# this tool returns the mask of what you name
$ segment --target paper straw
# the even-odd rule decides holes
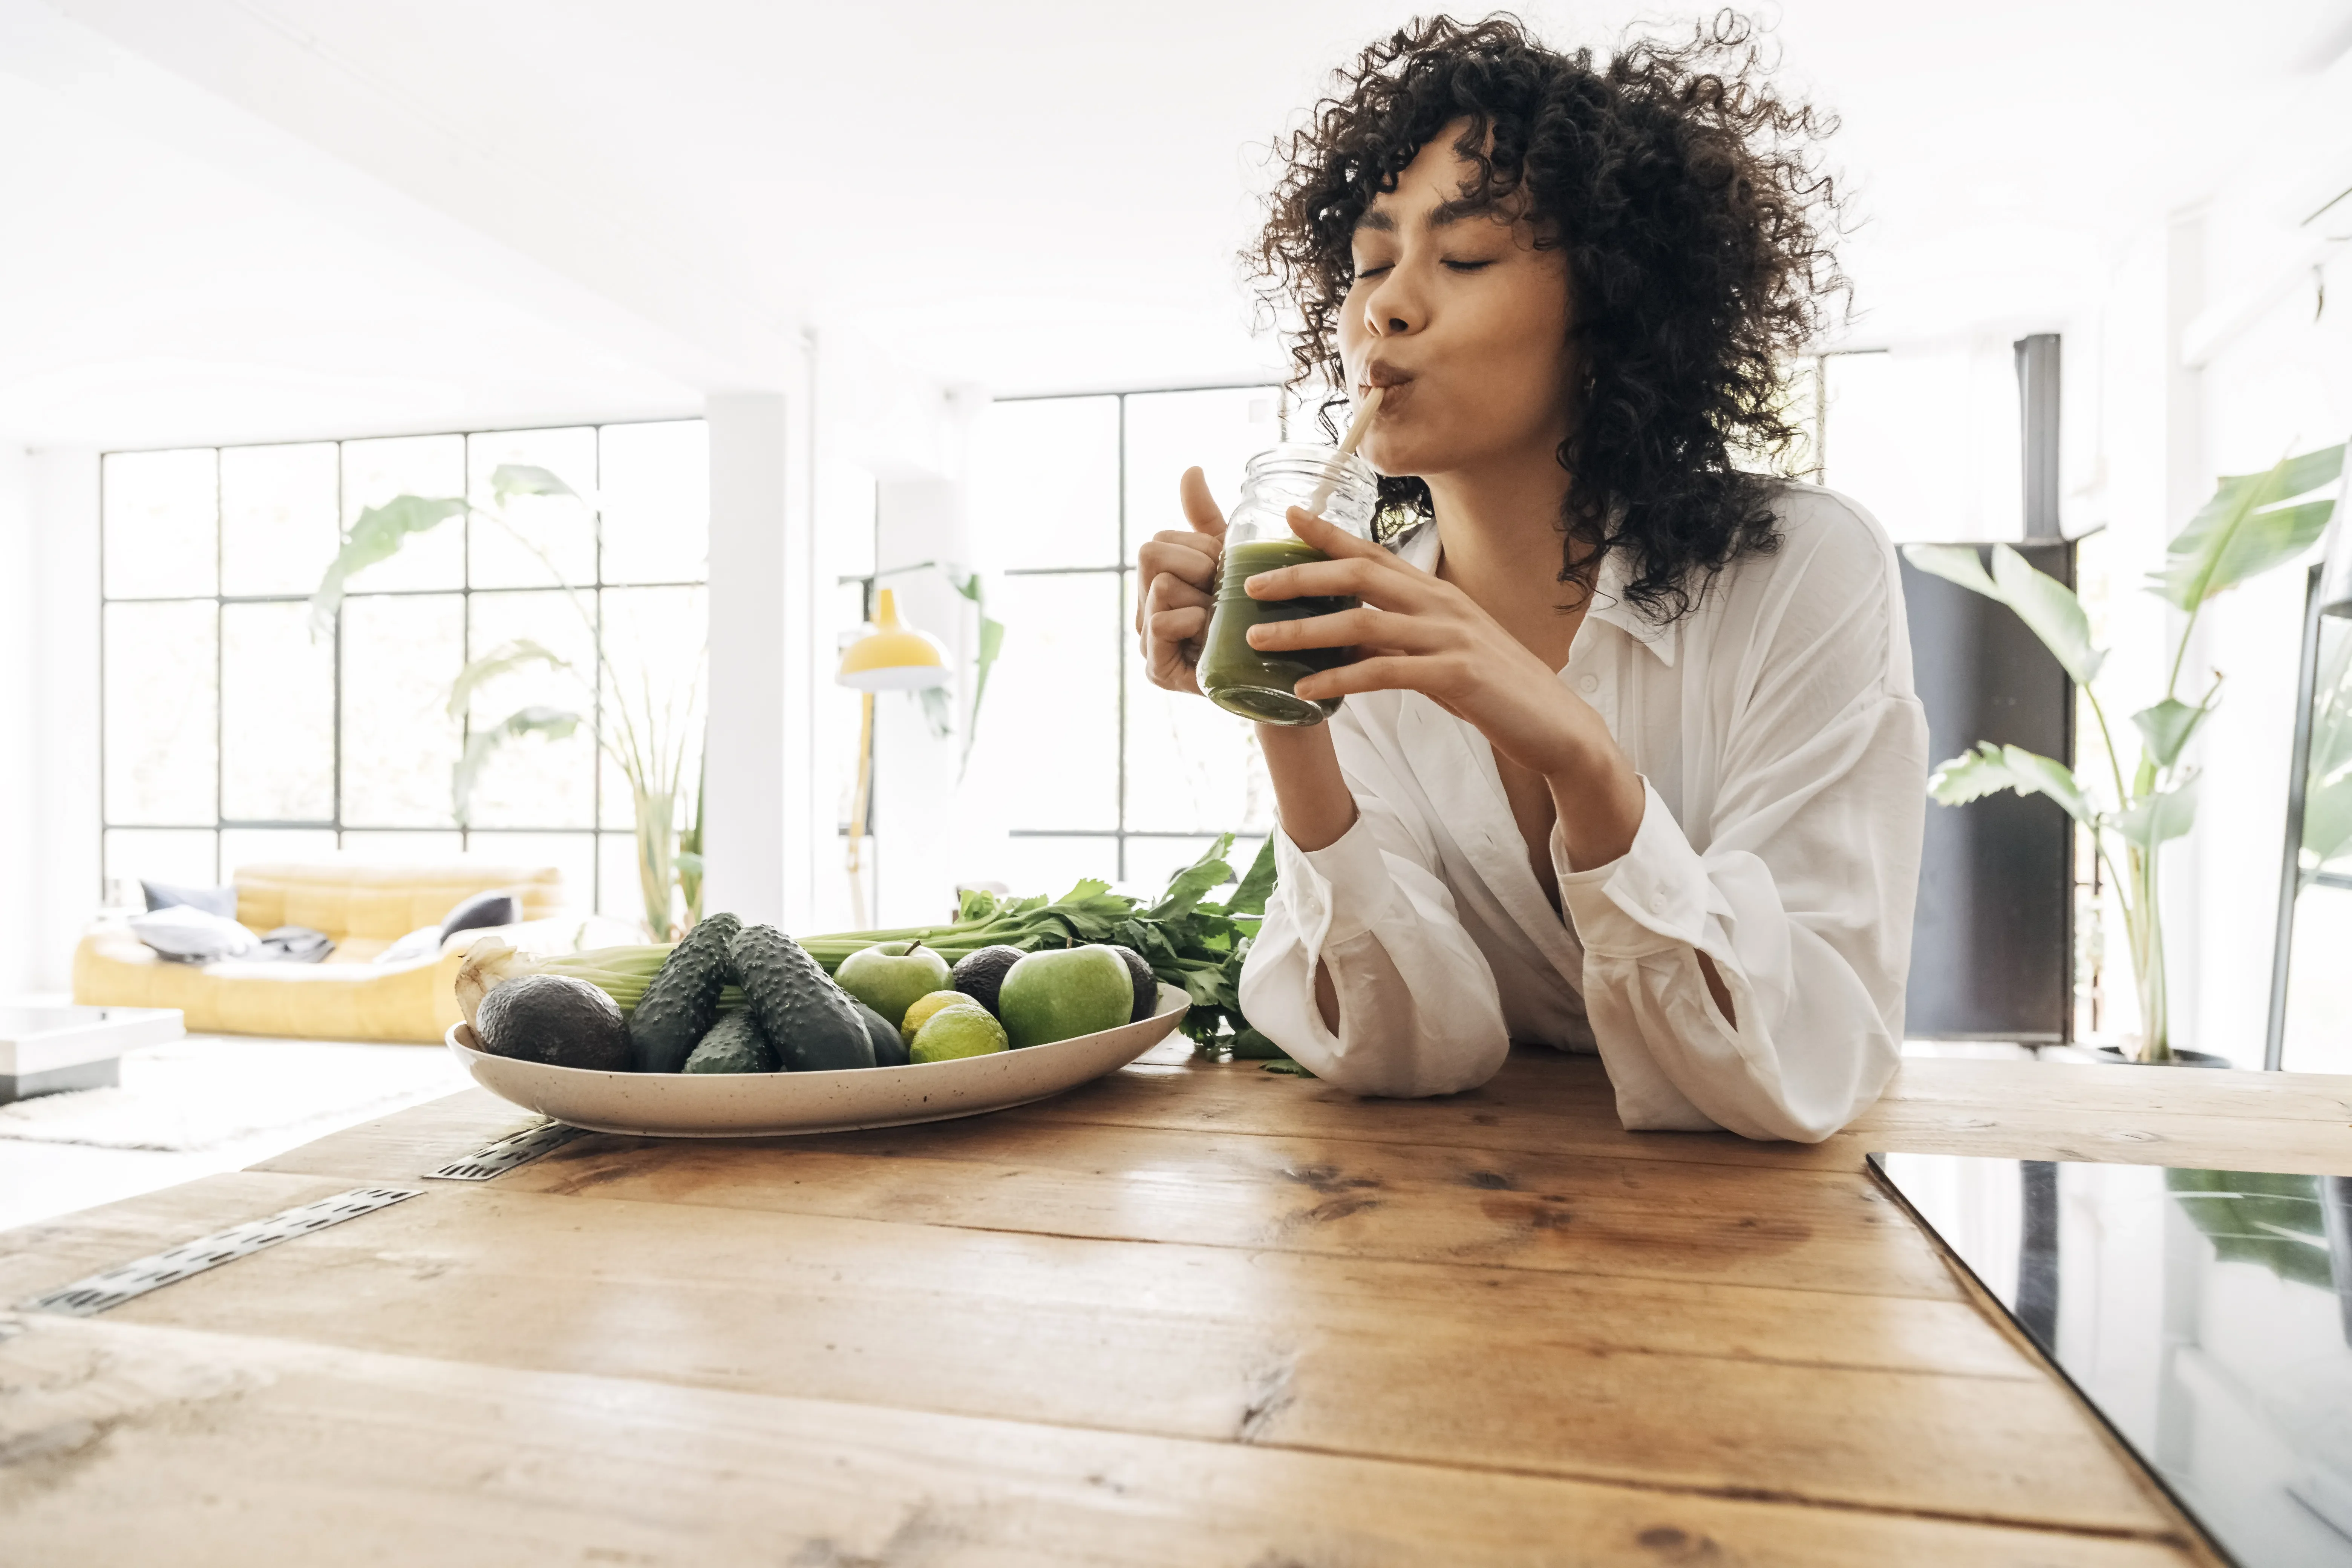
[[[1333,458],[1327,462],[1323,475],[1304,510],[1319,518],[1331,494],[1343,478],[1345,460],[1354,455],[1381,405],[1384,389],[1376,386],[1370,389],[1362,400]]]

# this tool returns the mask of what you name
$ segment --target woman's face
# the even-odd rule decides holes
[[[1550,458],[1570,429],[1568,274],[1562,251],[1537,248],[1535,226],[1508,211],[1465,210],[1460,193],[1477,169],[1453,151],[1465,125],[1457,121],[1423,147],[1390,193],[1379,196],[1356,226],[1352,244],[1355,280],[1340,310],[1339,344],[1351,391],[1384,386],[1382,407],[1360,450],[1382,473],[1433,479],[1501,463]]]

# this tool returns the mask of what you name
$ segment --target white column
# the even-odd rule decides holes
[[[706,911],[731,910],[747,921],[791,925],[804,909],[810,837],[806,732],[810,664],[805,647],[812,614],[807,526],[795,426],[803,422],[798,401],[780,393],[713,395],[706,403],[710,462],[709,658],[705,809]]]
[[[30,590],[26,702],[29,810],[24,824],[33,839],[24,861],[28,879],[11,889],[11,900],[29,900],[22,984],[34,991],[64,993],[69,986],[72,952],[101,898],[100,826],[98,498],[98,459],[92,451],[61,450],[31,454],[23,469]]]
[[[966,693],[962,685],[970,657],[967,605],[942,571],[908,570],[926,563],[960,565],[969,559],[961,484],[939,479],[886,480],[877,489],[877,564],[881,584],[893,591],[901,617],[946,644],[956,676],[946,695],[957,732],[942,738],[934,732],[917,693],[883,693],[877,704],[875,795],[877,841],[875,920],[879,928],[915,924],[949,918],[953,910],[957,832],[954,789]]]
[[[28,991],[37,960],[30,944],[37,899],[33,864],[37,840],[35,813],[37,761],[43,750],[33,731],[34,590],[26,455],[13,445],[0,444],[0,998]]]

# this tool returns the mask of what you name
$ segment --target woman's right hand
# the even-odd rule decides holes
[[[1150,679],[1164,689],[1198,694],[1197,665],[1214,600],[1216,575],[1226,528],[1224,518],[1210,493],[1202,469],[1196,467],[1185,471],[1179,485],[1184,515],[1192,531],[1162,531],[1140,547],[1138,575],[1143,588],[1138,601],[1137,629]]]

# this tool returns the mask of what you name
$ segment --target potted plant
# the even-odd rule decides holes
[[[2194,703],[2181,696],[2189,644],[2202,607],[2221,592],[2299,556],[2325,532],[2334,501],[2301,499],[2338,477],[2346,449],[2342,445],[2283,460],[2264,473],[2223,478],[2213,496],[2168,543],[2163,571],[2154,574],[2147,588],[2181,613],[2162,699],[2129,716],[2140,744],[2129,774],[2095,687],[2108,654],[2092,644],[2087,618],[2074,590],[2033,567],[2006,544],[1992,546],[1990,573],[1973,547],[1910,544],[1903,552],[1913,565],[2009,605],[2049,649],[2081,692],[2095,721],[2104,768],[2075,769],[2016,746],[1983,742],[1937,767],[1928,792],[1940,805],[1958,805],[2002,789],[2048,795],[2090,835],[2093,847],[2113,879],[2124,922],[2140,1008],[2141,1034],[2129,1058],[2152,1064],[2176,1060],[2169,1036],[2158,878],[2160,847],[2192,831],[2196,807],[2197,770],[2184,759],[2190,742],[2217,702],[2221,677],[2209,670]]]
[[[569,484],[545,468],[511,464],[497,467],[490,480],[496,510],[484,510],[461,499],[403,495],[360,513],[311,599],[313,637],[331,635],[348,579],[358,571],[395,555],[408,539],[430,531],[450,518],[470,515],[501,530],[544,565],[586,627],[595,668],[587,672],[530,638],[504,643],[467,663],[452,682],[446,710],[462,720],[476,690],[514,671],[536,666],[560,672],[580,689],[583,710],[527,704],[469,734],[452,776],[453,815],[461,826],[469,821],[471,794],[483,766],[501,746],[529,734],[561,740],[574,732],[588,711],[606,714],[607,722],[595,726],[597,744],[625,775],[633,797],[636,859],[647,932],[661,942],[693,926],[700,917],[702,799],[699,780],[702,743],[699,678],[684,692],[657,698],[646,681],[622,681],[607,655],[600,619],[551,557],[501,514],[514,497],[568,497],[587,504]],[[690,800],[686,790],[689,768],[697,778]]]

